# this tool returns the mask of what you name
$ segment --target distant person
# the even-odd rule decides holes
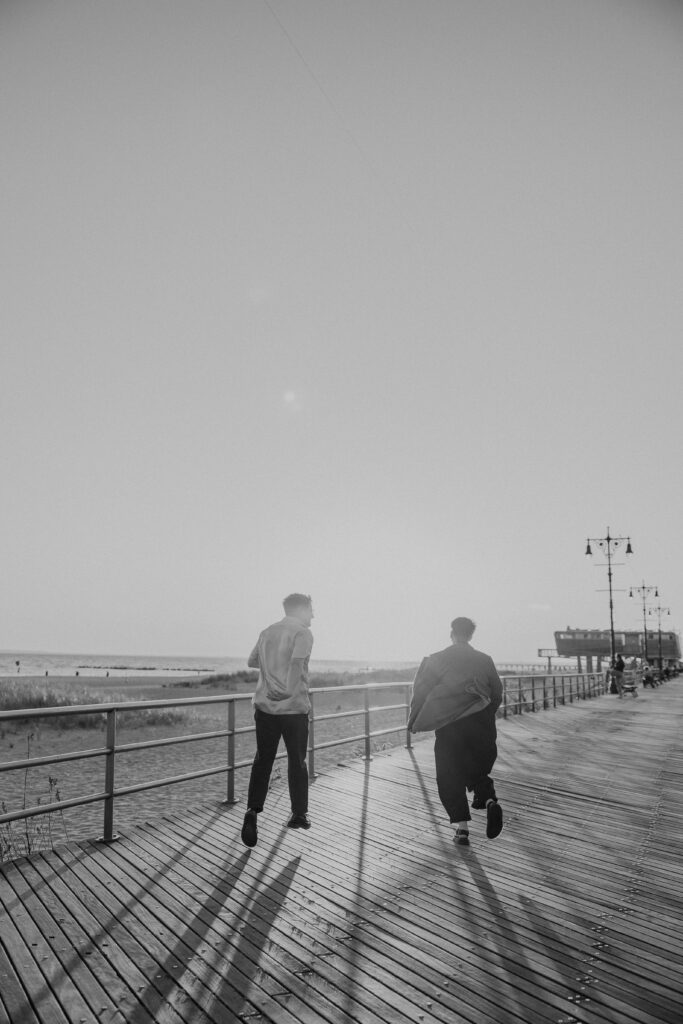
[[[438,793],[453,829],[455,843],[469,846],[469,823],[471,817],[467,796],[468,790],[473,792],[472,808],[486,810],[487,819],[486,836],[494,839],[503,829],[503,816],[490,773],[497,757],[495,716],[502,699],[502,684],[491,657],[474,649],[469,643],[476,627],[471,619],[459,616],[451,624],[451,646],[422,660],[414,682],[408,726],[412,732],[435,731],[435,756]]]
[[[614,666],[613,679],[620,699],[623,695],[625,663],[621,654],[620,653],[614,661]]]
[[[291,813],[287,826],[294,829],[309,829],[311,825],[308,815],[308,771],[306,761],[308,740],[310,701],[308,690],[308,667],[313,641],[310,626],[313,616],[311,596],[295,593],[283,599],[284,618],[263,630],[248,660],[248,667],[259,669],[259,677],[253,700],[257,751],[252,767],[248,792],[248,803],[241,834],[242,841],[248,848],[257,844],[257,815],[262,811],[267,796],[272,767],[278,750],[280,739],[284,740],[288,758],[288,779]]]

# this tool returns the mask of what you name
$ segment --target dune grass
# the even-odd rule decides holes
[[[28,680],[0,680],[0,711],[14,711],[96,704],[106,706],[107,702],[127,701],[131,699],[124,694],[109,693],[105,695],[82,686],[77,688],[61,688],[51,683]],[[188,712],[178,708],[153,708],[118,712],[118,725],[129,727],[137,727],[178,724],[186,719]],[[30,722],[36,726],[62,729],[91,728],[102,725],[106,717],[104,713],[89,713],[65,716],[48,716],[28,719],[20,717],[12,720],[11,724],[16,727],[23,726]]]

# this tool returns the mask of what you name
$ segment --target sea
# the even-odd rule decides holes
[[[175,656],[9,651],[0,651],[0,677],[68,677],[79,676],[93,678],[100,677],[123,678],[132,677],[157,678],[201,676],[220,673],[231,673],[247,669],[246,659],[226,656],[207,657],[203,656]],[[350,672],[357,673],[379,669],[396,669],[408,667],[413,663],[401,662],[381,662],[311,660],[311,673],[336,672]]]

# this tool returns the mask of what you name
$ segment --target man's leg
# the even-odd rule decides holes
[[[306,762],[308,742],[309,724],[308,714],[292,714],[283,716],[282,735],[288,753],[288,781],[292,812],[294,818],[305,818],[308,810],[308,771]]]
[[[256,737],[257,750],[252,766],[247,799],[248,808],[257,812],[262,811],[267,795],[270,777],[282,733],[281,721],[284,716],[273,715],[256,709],[255,713]]]
[[[495,718],[488,709],[484,710],[460,720],[462,730],[461,745],[466,755],[467,766],[466,775],[467,790],[474,791],[473,807],[478,808],[485,808],[487,800],[496,798],[494,783],[490,775],[497,756],[497,732]]]
[[[465,823],[471,819],[466,792],[466,778],[461,746],[459,722],[454,722],[435,730],[435,746],[434,746],[437,786],[439,797],[451,823]]]
[[[462,720],[464,730],[463,745],[467,751],[468,761],[467,788],[474,791],[472,806],[487,810],[487,837],[494,838],[502,831],[503,818],[502,811],[498,803],[493,780],[490,775],[497,756],[497,733],[495,717],[488,708]]]

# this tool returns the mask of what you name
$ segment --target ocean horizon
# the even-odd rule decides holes
[[[76,653],[21,651],[0,651],[0,677],[71,677],[75,676],[124,678],[138,676],[152,678],[239,672],[247,669],[247,659],[221,655],[213,657],[199,656],[180,656]],[[399,669],[413,666],[418,662],[339,660],[323,660],[311,659],[311,672],[363,672],[378,669]]]

